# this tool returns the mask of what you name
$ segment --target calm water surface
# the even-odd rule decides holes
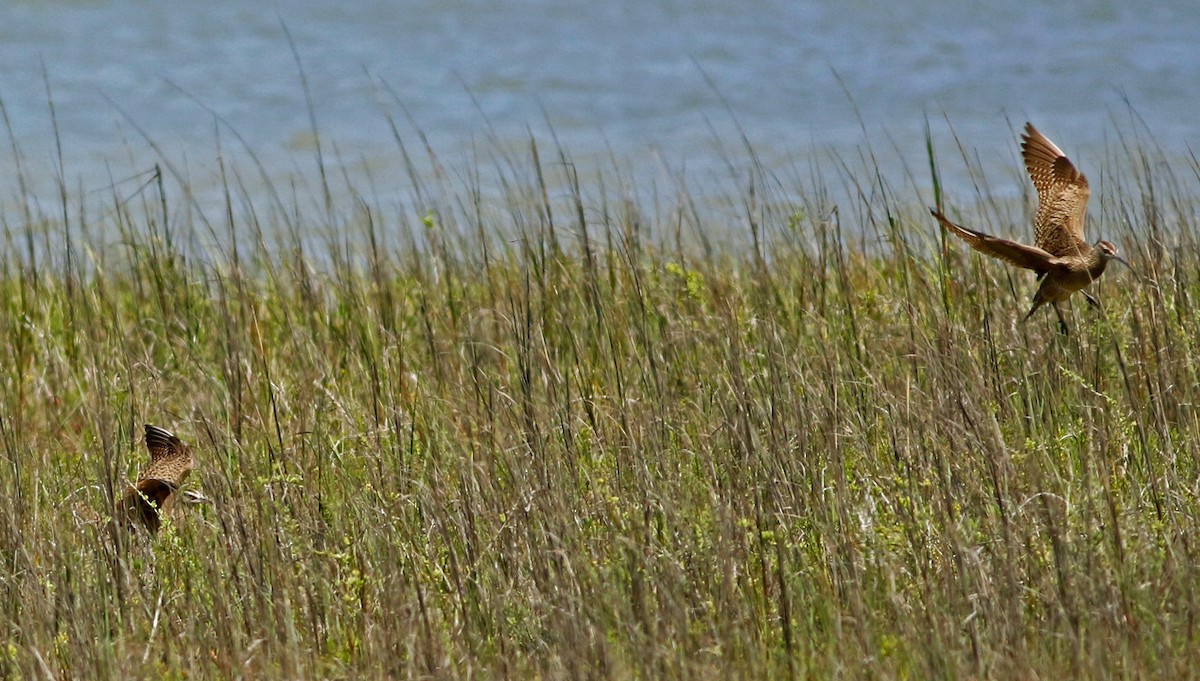
[[[1186,0],[1139,3],[1071,0],[1022,6],[980,1],[801,0],[556,2],[552,0],[268,3],[31,0],[6,5],[0,25],[0,96],[32,176],[53,179],[54,138],[47,103],[52,92],[68,185],[93,190],[156,161],[145,134],[178,166],[203,179],[216,158],[215,116],[237,131],[273,176],[312,169],[313,138],[290,36],[307,75],[315,119],[326,149],[353,168],[370,168],[378,188],[402,191],[407,182],[387,120],[396,118],[408,142],[416,144],[405,110],[445,160],[465,162],[490,138],[515,143],[553,131],[575,159],[601,159],[611,152],[636,173],[722,173],[722,144],[736,146],[738,124],[770,168],[809,168],[810,161],[857,154],[868,140],[880,153],[885,169],[925,164],[923,130],[927,117],[939,144],[952,153],[951,127],[991,167],[1018,178],[1015,130],[1029,118],[1087,165],[1137,113],[1163,146],[1183,152],[1200,139],[1200,2]],[[0,198],[16,197],[15,182],[0,181]],[[2,145],[0,167],[14,168],[11,149]],[[221,144],[236,147],[225,130]]]

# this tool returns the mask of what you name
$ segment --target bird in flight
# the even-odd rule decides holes
[[[1090,189],[1086,178],[1062,151],[1031,124],[1026,123],[1021,145],[1026,168],[1038,195],[1038,206],[1035,218],[1034,246],[993,236],[955,224],[935,207],[930,211],[943,227],[965,241],[976,250],[1037,273],[1041,283],[1033,298],[1033,305],[1022,321],[1029,319],[1039,308],[1048,303],[1055,309],[1062,333],[1067,334],[1068,328],[1059,304],[1079,290],[1093,307],[1099,307],[1098,301],[1083,290],[1102,275],[1111,259],[1129,266],[1112,243],[1103,239],[1091,244],[1084,239],[1084,225]]]
[[[161,526],[161,517],[174,504],[179,488],[194,466],[194,462],[188,446],[172,433],[152,425],[145,424],[145,442],[151,458],[150,464],[143,470],[134,484],[128,487],[120,503],[118,510],[127,525],[141,525],[154,534]]]

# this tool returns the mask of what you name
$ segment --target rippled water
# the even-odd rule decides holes
[[[1071,0],[1017,7],[995,2],[752,0],[736,2],[665,0],[593,2],[447,0],[406,2],[281,2],[272,7],[224,0],[188,4],[128,1],[30,1],[7,5],[0,26],[0,96],[32,173],[51,177],[54,142],[47,102],[53,98],[69,184],[93,188],[156,159],[143,133],[184,168],[210,168],[216,155],[214,115],[238,132],[273,174],[311,165],[313,138],[290,36],[305,70],[320,137],[346,159],[367,164],[384,187],[403,178],[387,116],[403,121],[405,109],[443,158],[466,160],[490,134],[503,141],[548,136],[550,127],[575,158],[613,154],[635,169],[720,169],[720,142],[737,144],[736,121],[768,165],[807,167],[809,158],[854,153],[869,139],[891,159],[923,164],[926,117],[940,143],[953,144],[947,120],[988,165],[1016,166],[1016,127],[1031,118],[1073,155],[1098,152],[1135,111],[1165,147],[1183,149],[1200,138],[1200,4],[1187,0],[1137,3]],[[12,167],[12,151],[0,145],[0,167]],[[0,181],[0,195],[15,193]]]

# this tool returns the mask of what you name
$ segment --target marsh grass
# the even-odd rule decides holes
[[[1093,232],[1121,243],[1145,281],[1113,268],[1097,286],[1105,312],[1072,309],[1073,336],[1059,337],[1049,313],[1019,326],[1034,279],[944,241],[926,215],[919,171],[887,179],[869,154],[835,161],[828,175],[779,179],[751,162],[714,208],[678,186],[648,195],[617,171],[587,185],[563,151],[532,142],[455,173],[424,148],[409,149],[412,201],[405,210],[373,201],[371,188],[322,172],[320,190],[294,184],[247,190],[256,166],[222,167],[224,205],[204,205],[166,161],[98,213],[65,188],[54,217],[7,214],[0,272],[0,499],[0,676],[28,678],[977,678],[1176,677],[1195,675],[1200,438],[1197,311],[1200,253],[1195,249],[1198,165],[1164,165],[1145,140],[1121,138],[1093,198]],[[199,463],[189,482],[212,502],[173,517],[156,538],[108,531],[81,518],[80,507],[106,515],[141,462],[141,423],[165,425],[191,443]],[[941,202],[981,230],[1025,229],[1031,206],[995,200],[966,152],[939,158],[931,139],[927,167]],[[976,177],[977,196],[946,192],[941,172]]]

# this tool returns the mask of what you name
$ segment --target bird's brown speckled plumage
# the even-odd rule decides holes
[[[195,465],[189,448],[178,437],[163,429],[147,424],[145,428],[145,442],[151,458],[150,464],[142,471],[135,483],[128,488],[122,500],[120,511],[123,513],[128,524],[140,524],[155,533],[161,524],[161,516],[173,504],[176,493]]]
[[[1020,267],[1034,270],[1042,280],[1026,319],[1047,302],[1054,307],[1064,334],[1068,328],[1059,304],[1095,281],[1105,270],[1109,260],[1114,259],[1124,262],[1111,242],[1101,240],[1092,245],[1084,239],[1084,224],[1090,190],[1086,178],[1056,145],[1043,135],[1032,124],[1026,123],[1021,148],[1027,170],[1038,194],[1034,246],[993,236],[955,224],[937,209],[930,211],[943,227],[968,243],[972,248]],[[1099,306],[1094,298],[1083,292],[1089,303]]]
[[[1022,137],[1022,153],[1028,173],[1038,194],[1038,207],[1035,219],[1035,245],[1054,256],[1079,256],[1091,250],[1091,245],[1084,240],[1084,226],[1090,189],[1085,175],[1079,171],[1062,151],[1028,122]]]

